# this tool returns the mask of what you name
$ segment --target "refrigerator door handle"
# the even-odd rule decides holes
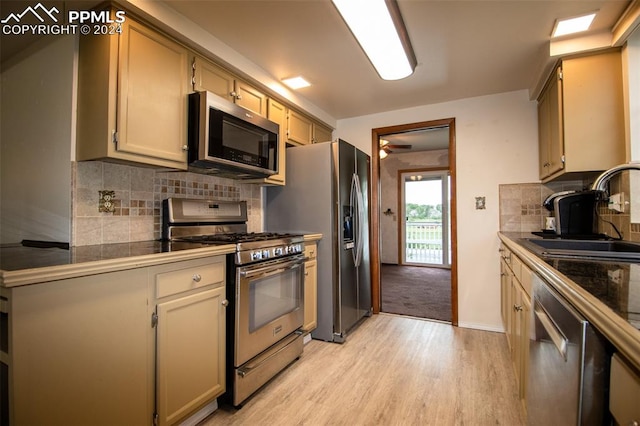
[[[352,178],[352,190],[353,198],[352,205],[354,209],[354,239],[355,243],[354,252],[354,262],[356,267],[359,267],[362,259],[362,253],[363,249],[362,244],[363,239],[362,234],[363,230],[361,225],[363,222],[363,206],[362,193],[360,189],[360,180],[358,175],[355,172]]]
[[[354,245],[352,249],[352,257],[355,265],[358,266],[357,249],[359,241],[358,234],[358,228],[359,228],[357,212],[357,184],[356,180],[358,176],[354,173],[352,176],[350,191],[350,197],[349,206],[351,210],[353,231],[353,241]]]

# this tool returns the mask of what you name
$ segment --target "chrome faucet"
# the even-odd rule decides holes
[[[591,190],[600,192],[604,195],[604,199],[608,198],[607,191],[605,187],[606,183],[614,176],[626,170],[640,170],[640,162],[631,162],[629,163],[623,164],[613,167],[599,175],[591,186]]]

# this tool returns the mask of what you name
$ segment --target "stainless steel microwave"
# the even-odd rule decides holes
[[[279,125],[210,92],[196,92],[189,95],[188,158],[190,171],[240,179],[267,177],[278,172],[278,155],[284,155],[278,152]]]

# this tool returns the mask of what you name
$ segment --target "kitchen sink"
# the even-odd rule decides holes
[[[626,241],[614,240],[585,240],[563,239],[545,239],[525,238],[520,241],[524,246],[539,255],[546,257],[580,258],[591,259],[596,259],[632,262],[640,262],[640,244]]]

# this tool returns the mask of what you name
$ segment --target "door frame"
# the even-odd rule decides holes
[[[370,228],[371,235],[370,246],[372,298],[373,313],[380,313],[381,305],[381,287],[380,270],[381,266],[380,255],[380,230],[381,196],[379,142],[381,136],[435,127],[449,126],[449,171],[451,178],[451,249],[452,253],[451,264],[451,285],[452,325],[458,326],[458,308],[457,239],[457,217],[456,176],[455,127],[455,118],[447,118],[445,119],[435,120],[376,128],[372,129],[372,168],[370,215],[371,215]]]
[[[403,214],[405,211],[406,204],[404,196],[405,194],[404,181],[401,177],[405,174],[418,173],[425,173],[433,176],[437,174],[441,176],[450,175],[448,167],[436,167],[434,168],[428,168],[406,169],[398,170],[397,175],[397,188],[398,200],[397,210],[400,217],[398,224],[397,234],[398,238],[398,265],[437,267],[450,269],[452,259],[449,258],[448,249],[451,243],[451,235],[447,235],[448,231],[445,231],[443,225],[443,256],[445,256],[444,251],[447,251],[446,257],[449,262],[446,264],[415,264],[407,263],[405,258],[406,254],[405,250],[407,241],[403,241],[403,235],[406,240],[405,229],[403,229],[403,224],[406,224],[406,218],[403,223]],[[451,207],[449,203],[446,203],[445,197],[443,197],[443,214],[451,215]],[[451,219],[447,219],[442,221],[450,228]],[[448,187],[450,193],[450,183]]]

